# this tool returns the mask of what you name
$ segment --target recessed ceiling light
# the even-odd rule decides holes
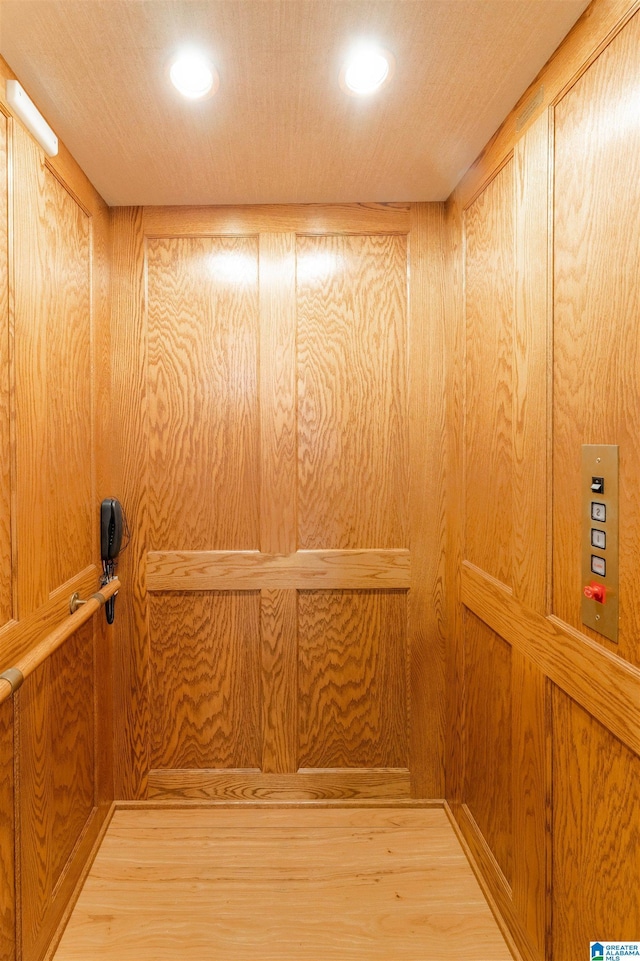
[[[194,100],[202,99],[216,92],[218,85],[218,75],[209,60],[202,54],[194,50],[183,50],[172,60],[169,70],[169,76],[173,85],[184,97]]]
[[[368,95],[381,88],[385,82],[389,80],[393,71],[393,59],[390,53],[376,46],[360,46],[355,49],[343,68],[340,76],[341,84],[347,91],[359,95]]]

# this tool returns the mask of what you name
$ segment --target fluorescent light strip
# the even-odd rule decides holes
[[[6,80],[6,97],[9,105],[34,137],[48,156],[52,157],[58,155],[58,138],[42,116],[17,80]]]

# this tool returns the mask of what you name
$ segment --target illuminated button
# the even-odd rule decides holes
[[[584,587],[583,593],[586,598],[591,599],[603,604],[606,602],[606,590],[605,586],[593,581],[590,584]]]
[[[602,522],[606,522],[606,505],[600,502],[592,501],[591,504],[591,519],[597,521]]]
[[[591,572],[598,575],[602,577],[606,577],[606,563],[605,559],[600,557],[596,555],[591,555]]]
[[[602,530],[591,528],[591,546],[602,550],[606,549],[606,532]]]

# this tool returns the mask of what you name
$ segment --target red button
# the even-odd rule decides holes
[[[606,603],[606,589],[604,585],[592,581],[589,585],[584,587],[583,592],[586,598],[597,600],[600,603]]]

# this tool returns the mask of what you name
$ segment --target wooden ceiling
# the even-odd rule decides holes
[[[0,0],[0,52],[109,204],[210,204],[444,200],[588,4],[584,0],[224,0]],[[365,100],[344,94],[337,80],[348,47],[362,37],[374,38],[393,53],[397,63],[393,79],[378,95]],[[170,56],[184,43],[198,44],[210,55],[221,77],[215,97],[201,102],[185,102],[170,87],[165,73]]]

